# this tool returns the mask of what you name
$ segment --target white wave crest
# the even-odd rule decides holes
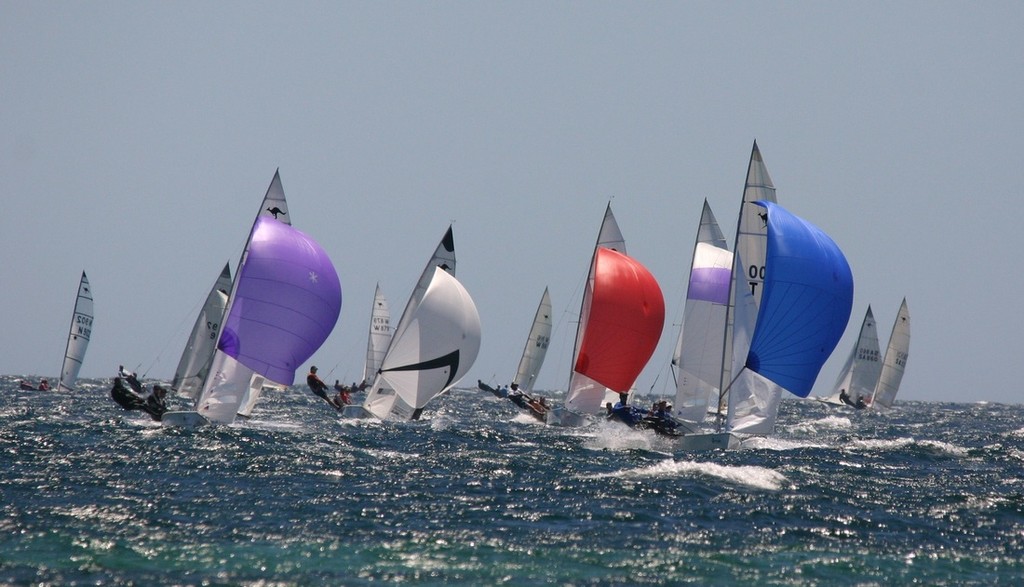
[[[609,477],[627,479],[656,478],[670,478],[690,476],[706,477],[721,480],[732,484],[745,486],[763,490],[776,491],[788,484],[788,479],[780,473],[768,468],[756,466],[729,466],[706,462],[668,460],[650,466],[594,475],[590,478]]]

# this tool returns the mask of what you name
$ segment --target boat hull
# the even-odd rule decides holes
[[[161,418],[161,422],[163,426],[172,427],[193,428],[212,424],[209,420],[197,412],[191,411],[168,411],[163,414]]]
[[[696,452],[700,451],[721,450],[736,450],[740,448],[741,444],[740,438],[737,435],[727,432],[715,433],[687,434],[680,437],[679,440],[678,448],[685,451],[692,451]]]
[[[343,418],[364,419],[375,418],[377,417],[373,414],[362,405],[346,405],[341,413],[341,417]]]

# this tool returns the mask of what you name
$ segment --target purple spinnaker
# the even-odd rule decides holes
[[[309,236],[297,229],[267,216],[260,216],[254,226],[247,255],[237,276],[238,282],[218,346],[220,350],[254,371],[279,384],[288,385],[293,383],[296,369],[313,355],[332,331],[340,314],[342,295],[339,278],[326,252]]]
[[[727,305],[729,297],[731,270],[727,267],[697,267],[692,270],[686,298]]]

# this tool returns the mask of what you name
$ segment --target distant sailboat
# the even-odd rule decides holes
[[[180,359],[170,389],[193,400],[197,398],[208,373],[216,347],[217,337],[227,304],[228,296],[232,283],[229,264],[226,263],[210,291],[204,304],[197,318]]]
[[[864,407],[874,392],[881,373],[882,367],[876,323],[869,304],[857,340],[833,388],[832,394],[821,400],[829,403]],[[842,400],[845,394],[846,401]]]
[[[293,383],[295,370],[321,346],[335,325],[341,309],[341,289],[337,274],[326,253],[315,240],[285,222],[288,212],[279,175],[276,173],[251,229],[233,285],[210,371],[198,398],[194,412],[167,412],[163,417],[164,425],[192,425],[204,423],[232,423],[255,383],[261,376],[269,384],[287,386]]]
[[[910,317],[906,299],[904,298],[896,318],[883,362],[881,373],[872,398],[871,406],[891,407],[896,396],[904,373],[909,355],[910,335]]]
[[[389,345],[364,402],[361,406],[347,406],[342,414],[346,417],[375,417],[381,419],[417,420],[430,400],[457,384],[470,368],[478,355],[481,339],[479,314],[473,301],[461,283],[454,278],[455,252],[452,231],[449,227],[419,279],[394,331]]]
[[[551,314],[552,310],[552,305],[548,288],[545,288],[538,306],[531,329],[526,341],[516,374],[512,381],[518,385],[519,389],[526,393],[530,393],[533,389],[537,377],[545,359],[550,341],[553,325]]]
[[[551,314],[552,309],[549,291],[545,288],[535,314],[521,357],[516,373],[512,379],[512,384],[516,385],[519,392],[529,394],[532,390],[547,353],[553,326]],[[499,397],[506,397],[506,388],[495,388],[478,380],[478,387]]]
[[[375,291],[373,305],[371,312],[368,336],[366,359],[362,379],[363,385],[368,385],[380,368],[392,336],[389,305],[378,282]]]
[[[728,249],[724,236],[708,203],[705,199],[693,254],[683,320],[672,361],[676,385],[676,392],[673,416],[691,424],[697,424],[704,420],[712,397],[717,403],[723,358],[723,339],[729,302],[733,255]]]
[[[656,347],[664,325],[664,301],[661,290],[653,276],[643,265],[625,254],[625,243],[609,204],[606,210],[591,262],[582,302],[567,396],[563,405],[552,408],[546,417],[549,424],[577,426],[601,410],[607,392],[628,393]]]
[[[73,391],[90,339],[93,320],[93,299],[91,289],[84,270],[81,277],[69,332],[60,378],[57,389],[59,391]]]

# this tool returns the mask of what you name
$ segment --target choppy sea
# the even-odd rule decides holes
[[[728,452],[683,453],[669,440],[607,422],[578,430],[540,425],[508,402],[476,390],[457,389],[433,402],[419,423],[344,420],[302,386],[266,394],[249,422],[189,430],[163,428],[140,412],[123,412],[109,397],[109,380],[83,380],[74,395],[19,391],[16,377],[0,377],[0,584],[26,585],[364,585],[382,583],[488,585],[1020,585],[1024,579],[1024,407],[1017,405],[898,402],[891,411],[857,411],[810,401],[784,400],[776,435]]]

